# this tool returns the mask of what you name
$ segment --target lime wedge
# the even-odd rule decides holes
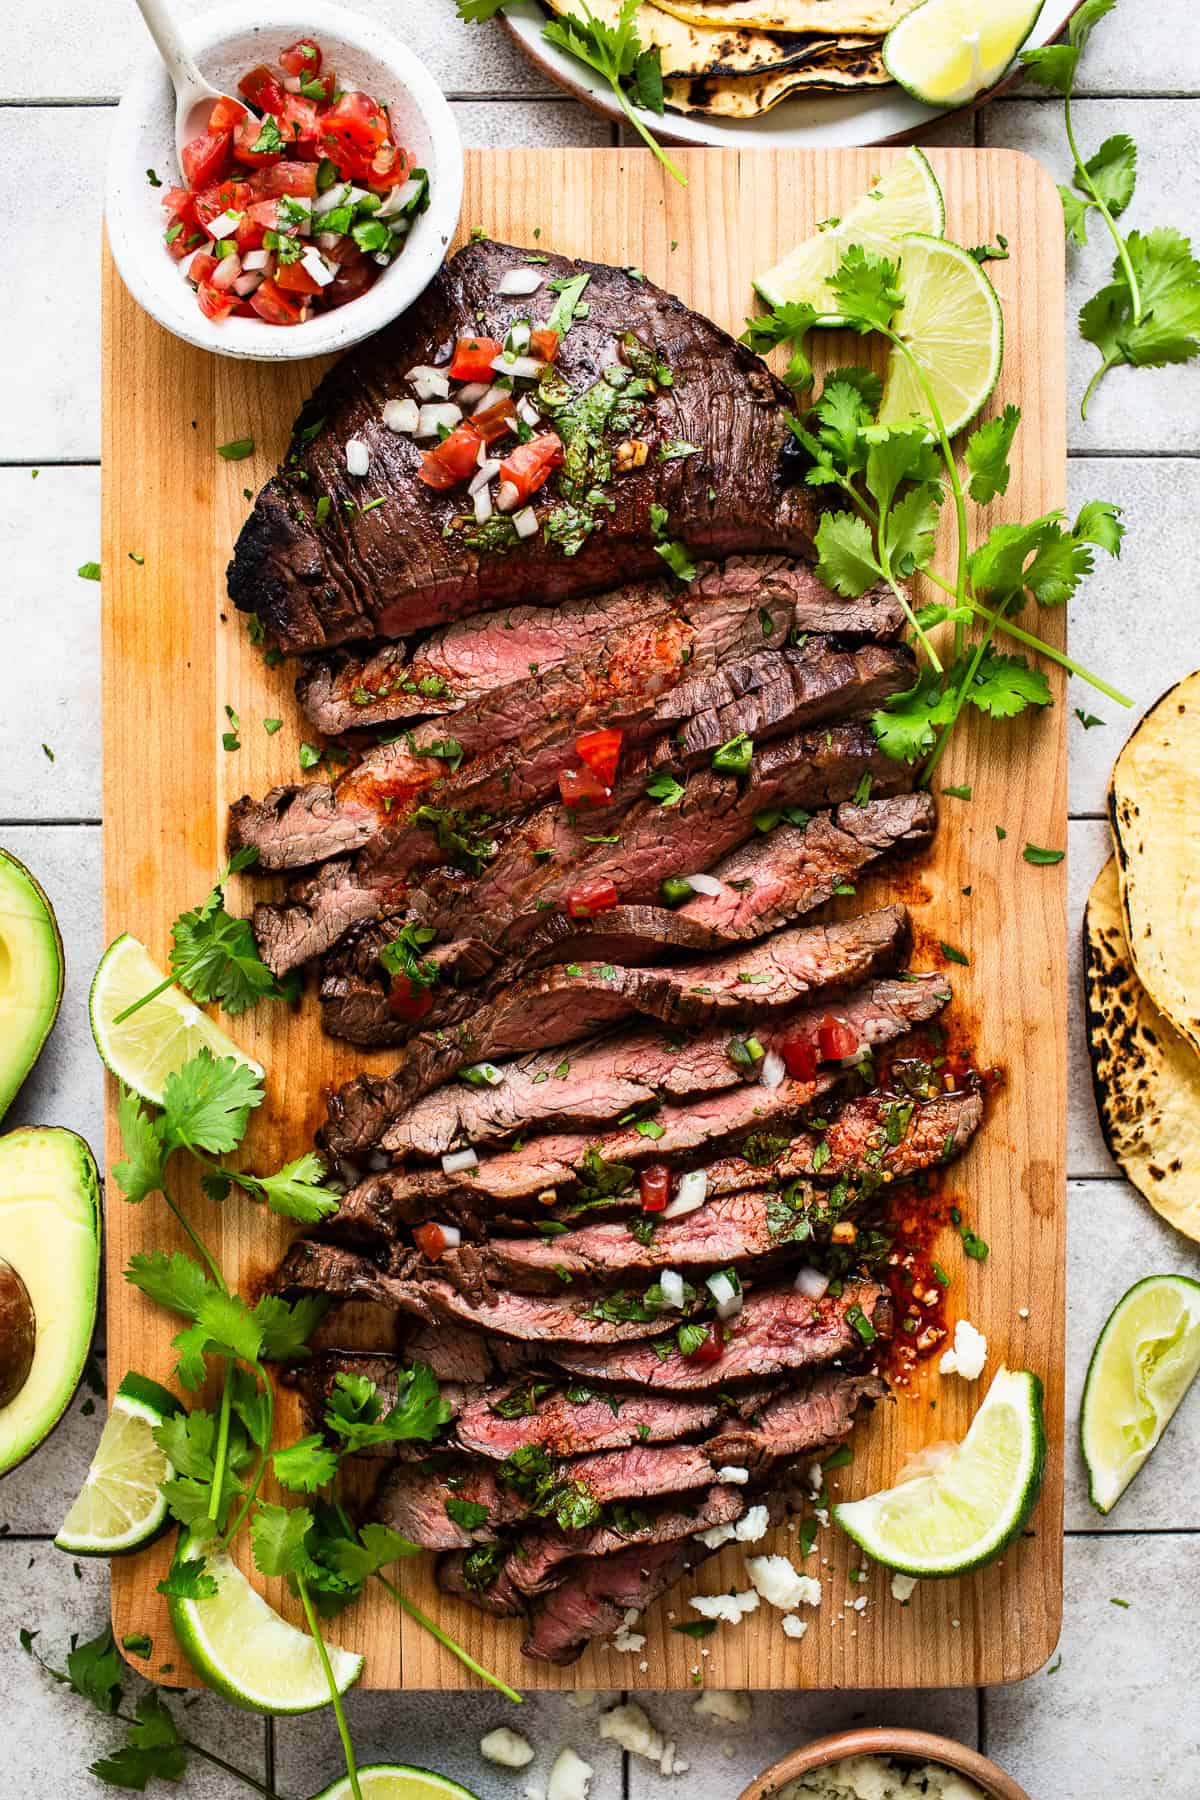
[[[1200,1367],[1200,1283],[1182,1276],[1162,1275],[1148,1277],[1131,1287],[1111,1312],[1093,1351],[1083,1394],[1080,1425],[1082,1454],[1088,1471],[1090,1500],[1100,1513],[1108,1513],[1156,1446]]]
[[[124,933],[107,948],[95,972],[89,999],[90,1022],[96,1047],[108,1070],[149,1103],[161,1104],[166,1077],[207,1047],[216,1058],[232,1057],[263,1077],[263,1067],[242,1053],[236,1044],[179,988],[171,985],[121,1023],[116,1022],[122,1012],[168,979],[137,938]]]
[[[939,237],[944,229],[945,215],[942,193],[925,155],[911,147],[839,221],[801,243],[773,268],[755,279],[754,286],[768,306],[775,307],[791,302],[806,302],[824,313],[832,304],[827,278],[835,273],[849,244],[856,242],[876,256],[895,256],[895,239],[915,230]]]
[[[883,44],[883,60],[889,75],[918,100],[932,107],[944,108],[962,105],[995,85],[1015,60],[1042,11],[1042,0],[926,0],[892,27]]]
[[[282,1715],[307,1712],[329,1703],[330,1693],[315,1640],[283,1619],[259,1594],[226,1553],[182,1533],[175,1557],[176,1564],[204,1558],[204,1572],[217,1580],[217,1594],[198,1600],[170,1596],[169,1611],[174,1631],[195,1672],[207,1686],[245,1709]],[[327,1653],[339,1693],[343,1693],[360,1678],[364,1658],[328,1643]]]
[[[357,1772],[363,1800],[477,1800],[475,1796],[460,1785],[431,1771],[404,1765],[375,1764],[359,1767]],[[352,1800],[352,1789],[349,1776],[344,1775],[312,1797],[312,1800]]]
[[[923,371],[949,437],[963,429],[979,412],[997,384],[1003,356],[1003,319],[995,290],[978,262],[962,247],[927,234],[908,234],[893,248],[901,257],[900,282],[906,303],[891,323]],[[894,346],[890,353],[878,419],[881,424],[898,424],[916,417],[930,422],[929,405],[907,358]]]
[[[876,1562],[918,1578],[954,1576],[992,1561],[1020,1531],[1040,1492],[1046,1452],[1040,1380],[1029,1372],[999,1369],[965,1439],[934,1471],[861,1500],[834,1507],[836,1521]]]
[[[129,1372],[119,1386],[82,1490],[72,1505],[55,1540],[57,1547],[76,1556],[114,1556],[136,1550],[158,1535],[167,1523],[167,1506],[159,1485],[173,1476],[174,1468],[153,1440],[152,1431],[167,1418],[183,1409],[175,1396],[154,1382]]]

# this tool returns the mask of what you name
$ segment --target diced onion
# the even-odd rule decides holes
[[[500,484],[496,498],[497,509],[502,512],[511,512],[520,499],[519,491],[513,483],[506,481]]]
[[[374,217],[388,219],[404,211],[405,207],[418,198],[424,187],[424,182],[410,177],[403,185],[393,191],[378,210]]]
[[[518,537],[522,539],[528,538],[536,534],[538,527],[536,514],[532,508],[527,507],[512,515],[512,522]]]
[[[393,399],[385,403],[382,414],[383,422],[387,428],[397,433],[411,433],[417,430],[419,422],[419,409],[415,400],[407,398]]]
[[[285,90],[289,93],[297,95],[301,94],[301,78],[298,76],[286,75],[282,78],[282,84]]]
[[[316,235],[316,243],[321,250],[327,252],[334,250],[341,242],[341,235],[335,232],[321,231]]]
[[[485,463],[489,460],[489,447],[486,440],[481,438],[476,455],[476,464],[477,468],[482,468]]]
[[[544,277],[537,269],[529,267],[519,267],[507,271],[498,282],[497,292],[502,295],[511,296],[521,296],[534,293],[542,284]]]
[[[270,259],[271,253],[263,248],[246,252],[242,259],[243,271],[265,270]]]
[[[461,409],[453,402],[423,404],[419,409],[418,422],[413,435],[418,438],[437,437],[440,425],[451,429],[461,421],[462,416]]]
[[[452,1175],[478,1168],[479,1160],[474,1147],[459,1151],[444,1154],[441,1159],[443,1172],[447,1175]]]
[[[472,405],[483,398],[488,391],[488,383],[475,382],[463,385],[456,390],[455,397],[456,401],[464,407]]]
[[[469,484],[468,493],[473,499],[483,488],[484,490],[499,470],[500,462],[496,459],[488,459],[483,462]]]
[[[359,438],[352,438],[346,441],[345,452],[347,469],[350,474],[360,477],[365,477],[369,471],[370,459],[369,449],[365,441]]]
[[[516,409],[518,416],[523,422],[531,427],[536,427],[541,421],[541,415],[537,407],[527,395],[523,395],[516,404]]]
[[[726,1273],[721,1272],[706,1279],[706,1286],[711,1294],[716,1305],[718,1317],[723,1321],[732,1318],[741,1310],[743,1303],[743,1294]]]
[[[660,1277],[660,1286],[665,1307],[675,1310],[682,1310],[685,1305],[685,1292],[683,1278],[678,1272],[668,1269],[663,1271]]]
[[[240,297],[245,298],[257,290],[264,279],[264,273],[259,269],[242,273],[233,284],[233,291]]]
[[[213,286],[222,291],[227,291],[233,288],[242,271],[241,259],[236,254],[220,259],[210,279]]]
[[[783,1058],[777,1051],[769,1050],[763,1058],[759,1076],[760,1084],[769,1090],[774,1090],[781,1085],[786,1075],[786,1066]]]
[[[234,233],[242,222],[243,214],[238,211],[227,210],[209,223],[207,227],[208,234],[219,241],[228,237]]]
[[[722,885],[717,879],[705,873],[699,873],[682,877],[695,892],[708,897],[719,897],[723,890]]]
[[[547,366],[544,360],[538,358],[501,352],[492,362],[491,367],[499,373],[518,379],[536,379]]]
[[[794,1289],[806,1297],[816,1300],[823,1297],[829,1287],[829,1278],[811,1266],[806,1265],[799,1270],[794,1282]]]
[[[335,277],[334,270],[328,265],[318,249],[311,245],[303,251],[299,263],[309,275],[319,286],[324,287],[332,283]]]
[[[490,385],[485,388],[472,408],[472,415],[481,413],[508,396],[509,390],[501,385]]]
[[[688,1171],[680,1178],[674,1196],[663,1211],[662,1218],[668,1220],[684,1216],[700,1207],[706,1198],[707,1188],[707,1173],[703,1170]]]
[[[493,505],[490,490],[485,485],[478,488],[473,495],[474,516],[477,523],[481,525],[485,523],[492,517]]]
[[[450,390],[449,378],[444,372],[428,365],[418,365],[409,370],[406,377],[413,387],[419,400],[424,401],[447,398]]]
[[[461,1077],[473,1083],[495,1086],[501,1085],[505,1078],[503,1072],[494,1064],[486,1060],[469,1067],[461,1072]]]
[[[512,323],[506,335],[504,350],[511,355],[521,355],[528,350],[531,339],[531,328],[527,320],[519,320]]]
[[[448,1249],[460,1246],[462,1239],[461,1229],[452,1225],[435,1221],[436,1228],[441,1234],[444,1248]]]

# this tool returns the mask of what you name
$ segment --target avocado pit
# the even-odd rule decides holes
[[[8,1405],[24,1387],[32,1367],[36,1344],[36,1322],[33,1305],[23,1279],[7,1261],[0,1259],[0,1408]]]

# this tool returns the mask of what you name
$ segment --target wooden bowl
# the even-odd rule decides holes
[[[750,1784],[741,1795],[739,1800],[772,1800],[791,1780],[849,1757],[868,1755],[899,1757],[943,1766],[972,1780],[989,1800],[1030,1800],[1024,1789],[986,1757],[947,1738],[932,1733],[888,1727],[864,1727],[820,1738],[789,1753]]]

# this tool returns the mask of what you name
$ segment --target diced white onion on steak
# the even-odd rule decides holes
[[[761,1085],[770,1090],[778,1088],[782,1083],[786,1075],[786,1066],[783,1058],[777,1051],[771,1050],[766,1053],[761,1063],[759,1079]]]
[[[538,358],[501,352],[492,362],[491,367],[499,373],[518,379],[536,379],[547,366],[544,360]]]
[[[493,505],[490,491],[486,485],[478,488],[473,497],[474,516],[477,524],[485,524],[493,515]]]
[[[408,370],[406,378],[413,387],[419,400],[428,401],[447,398],[450,390],[449,378],[444,372],[429,365],[418,365]]]
[[[504,1076],[501,1070],[491,1062],[485,1061],[471,1066],[461,1072],[463,1077],[473,1082],[482,1083],[489,1086],[497,1086],[503,1083]]]
[[[208,234],[219,241],[228,237],[236,231],[242,220],[243,214],[238,211],[227,210],[209,223],[207,227]]]
[[[544,278],[542,273],[532,267],[519,267],[506,272],[499,281],[497,291],[500,295],[511,296],[520,296],[532,294],[541,286]]]
[[[703,1169],[686,1172],[679,1180],[674,1196],[663,1211],[662,1218],[668,1220],[684,1216],[700,1207],[706,1198],[707,1188],[707,1174]]]
[[[265,270],[272,253],[262,248],[248,251],[242,259],[243,270],[248,272]]]
[[[243,271],[233,284],[233,290],[239,297],[244,298],[255,292],[265,278],[261,270]]]
[[[511,324],[505,338],[503,349],[508,355],[520,355],[528,350],[531,339],[531,328],[528,320],[517,320]]]
[[[660,1277],[660,1286],[665,1307],[681,1311],[685,1305],[685,1292],[683,1278],[678,1272],[668,1269],[663,1271]]]
[[[523,395],[517,402],[516,407],[517,414],[523,422],[531,427],[535,427],[541,423],[541,415],[537,407],[527,395]]]
[[[456,390],[455,397],[456,401],[464,407],[472,405],[483,398],[488,391],[488,383],[476,382],[463,385]]]
[[[318,249],[310,244],[303,252],[300,259],[301,266],[319,286],[324,287],[332,283],[335,277],[335,271],[328,265]]]
[[[440,425],[451,429],[461,421],[462,416],[461,409],[453,402],[426,403],[419,408],[418,423],[413,435],[419,438],[437,437]]]
[[[461,1244],[462,1238],[461,1229],[452,1225],[438,1221],[434,1223],[442,1238],[444,1248],[456,1248]]]
[[[496,498],[496,505],[498,510],[506,513],[511,512],[518,502],[520,497],[519,491],[515,485],[507,481],[500,484]]]
[[[722,884],[715,878],[705,873],[697,873],[683,878],[696,893],[709,897],[718,897],[722,892]]]
[[[479,1160],[474,1147],[459,1151],[444,1154],[441,1159],[443,1171],[446,1175],[452,1175],[478,1168]]]
[[[537,516],[532,508],[527,507],[512,515],[512,522],[518,537],[522,539],[528,538],[536,534],[538,527]]]
[[[723,1321],[732,1318],[741,1310],[743,1303],[743,1296],[739,1288],[735,1287],[728,1274],[721,1272],[706,1279],[706,1285],[716,1304],[718,1317]]]
[[[794,1282],[794,1289],[806,1297],[816,1300],[823,1297],[829,1287],[829,1278],[814,1268],[806,1265],[799,1270]]]
[[[473,499],[483,489],[487,486],[500,469],[500,460],[488,459],[481,464],[469,485],[468,492]]]
[[[350,474],[360,477],[365,477],[369,471],[370,453],[367,444],[361,438],[352,438],[347,441],[345,448],[347,470]]]
[[[419,409],[415,400],[406,398],[388,400],[384,406],[382,416],[384,425],[393,432],[410,434],[416,431],[419,423]]]

